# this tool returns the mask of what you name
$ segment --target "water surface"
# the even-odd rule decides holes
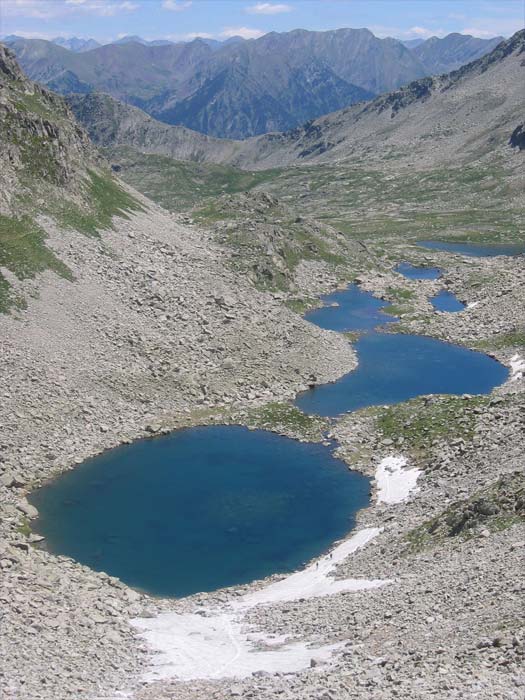
[[[306,313],[304,317],[307,320],[324,329],[342,332],[347,331],[363,331],[370,330],[385,323],[396,322],[396,318],[381,311],[389,302],[381,300],[369,293],[361,290],[357,285],[351,284],[346,288],[321,297],[325,306]]]
[[[525,254],[525,244],[490,244],[492,245],[464,242],[424,241],[418,241],[417,245],[430,249],[447,252],[451,252],[474,257],[493,257],[502,255],[509,256],[513,256]]]
[[[373,405],[394,404],[425,394],[485,394],[506,380],[508,372],[504,366],[487,355],[424,336],[396,334],[370,333],[359,339],[355,345],[359,363],[357,368],[334,383],[325,384],[302,393],[296,398],[296,405],[306,413],[327,416],[332,416]]]
[[[395,271],[409,279],[424,280],[435,280],[441,277],[441,271],[439,267],[419,266],[415,266],[407,262],[402,262],[396,266]]]
[[[452,292],[446,290],[442,290],[437,294],[429,299],[433,307],[437,310],[445,312],[457,312],[461,311],[465,308],[465,304],[460,301]]]
[[[347,534],[354,525],[356,512],[369,503],[369,481],[332,456],[331,448],[318,444],[302,443],[264,431],[253,431],[237,426],[209,426],[176,431],[164,437],[136,442],[101,454],[29,495],[41,514],[33,529],[46,537],[50,551],[69,556],[97,570],[103,570],[130,585],[154,594],[180,596],[248,582],[276,573],[294,570]],[[330,416],[372,405],[391,404],[427,393],[486,393],[507,378],[507,368],[483,354],[421,336],[371,332],[360,338],[356,345],[359,358],[358,368],[332,384],[323,385],[297,396],[296,404],[306,412]],[[307,314],[308,319],[326,329],[367,331],[396,319],[380,311],[387,304],[354,286],[324,297],[327,306]]]
[[[33,529],[46,537],[50,551],[67,555],[97,570],[102,570],[133,586],[154,594],[180,596],[247,582],[272,574],[297,569],[305,561],[320,554],[352,529],[356,512],[369,503],[369,481],[332,456],[331,449],[319,444],[303,443],[263,431],[253,431],[237,426],[212,426],[177,431],[165,437],[141,441],[105,452],[31,494],[30,501],[41,511]]]

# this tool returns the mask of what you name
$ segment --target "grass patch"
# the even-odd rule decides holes
[[[30,521],[24,516],[21,520],[16,530],[18,533],[26,537],[28,537],[31,535],[32,531],[30,524]]]
[[[385,290],[388,297],[393,299],[396,301],[405,301],[413,299],[415,295],[414,291],[408,289],[393,287],[389,287]]]
[[[523,329],[518,329],[512,332],[495,335],[488,339],[479,340],[472,344],[478,349],[483,350],[496,350],[510,348],[518,348],[525,349],[525,328]]]
[[[322,418],[305,414],[292,404],[276,402],[272,402],[251,410],[246,421],[249,426],[270,430],[312,440],[321,440],[328,425],[327,421]]]
[[[68,267],[56,257],[52,250],[45,245],[46,234],[29,216],[14,218],[0,215],[0,266],[8,269],[20,280],[35,278],[37,274],[49,269],[65,279],[72,280],[73,276]],[[6,312],[10,309],[24,306],[21,298],[13,294],[8,281],[0,275],[0,312]]]
[[[277,177],[281,171],[276,169],[260,171],[247,171],[225,165],[179,161],[166,156],[140,153],[129,147],[122,147],[115,149],[106,149],[107,156],[120,167],[119,174],[126,182],[151,199],[171,211],[187,210],[201,203],[206,199],[224,194],[233,194],[250,190]],[[207,220],[215,220],[210,214],[205,215],[205,207],[201,217]]]
[[[120,186],[117,181],[108,174],[97,173],[90,169],[84,187],[84,193],[87,204],[85,208],[80,206],[73,202],[55,203],[50,212],[55,216],[61,227],[73,229],[90,236],[99,236],[100,229],[108,229],[112,227],[113,217],[117,216],[128,219],[131,212],[144,210],[137,200]]]
[[[110,228],[114,216],[128,217],[129,212],[142,209],[139,203],[119,186],[117,182],[109,175],[89,171],[88,178],[84,184],[85,208],[67,199],[47,201],[47,205],[43,205],[43,211],[56,220],[58,224],[64,228],[77,230],[87,235],[98,236],[99,229]],[[37,274],[49,270],[66,279],[73,281],[73,273],[55,254],[46,244],[46,233],[28,213],[17,217],[0,216],[0,266],[7,269],[20,280],[34,279]],[[5,313],[13,309],[26,307],[26,300],[14,291],[5,276],[0,275],[0,312]],[[34,210],[34,202],[27,196],[19,198],[21,210]]]
[[[485,397],[472,397],[467,399],[451,396],[436,396],[428,399],[418,398],[399,404],[376,410],[376,425],[384,437],[396,441],[401,437],[405,445],[417,454],[425,454],[433,441],[445,438],[449,440],[461,438],[467,440],[474,436],[475,418],[475,410],[488,405],[489,399]]]
[[[342,333],[345,338],[351,343],[354,343],[358,341],[363,334],[365,332],[361,331],[346,331]]]
[[[319,299],[307,297],[308,298],[294,298],[285,300],[284,304],[291,310],[298,314],[302,316],[303,315],[310,310],[319,307]]]
[[[413,307],[401,305],[392,304],[382,308],[381,311],[387,314],[398,317],[405,314],[413,311]]]

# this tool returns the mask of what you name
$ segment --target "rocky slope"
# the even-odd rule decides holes
[[[65,187],[72,191],[78,183],[79,178],[89,165],[95,165],[97,154],[82,129],[75,124],[64,99],[27,80],[10,50],[0,45],[0,106],[2,117],[0,124],[1,133],[0,154],[3,166],[1,176],[3,180],[0,190],[0,206],[3,213],[9,212],[12,199],[20,190],[17,185],[22,186],[20,174],[38,180],[46,181],[50,186]]]
[[[49,215],[66,228],[72,226],[89,235],[96,235],[97,226],[110,224],[112,214],[140,208],[138,203],[112,178],[86,133],[79,127],[63,99],[26,79],[10,51],[0,44],[0,312],[15,307],[22,308],[27,302],[27,296],[17,290],[21,284],[48,270],[66,278],[71,278],[72,273],[48,245],[42,219]]]
[[[234,161],[236,152],[242,148],[240,142],[224,139],[217,139],[181,126],[172,126],[156,120],[138,108],[128,105],[102,93],[92,93],[87,95],[71,95],[65,98],[77,120],[87,131],[91,139],[97,146],[106,147],[128,146],[139,152],[168,156],[180,160],[220,163]]]

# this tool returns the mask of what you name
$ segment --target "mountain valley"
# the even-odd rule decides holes
[[[523,85],[525,66],[525,30],[501,41],[451,35],[407,46],[364,30],[296,31],[248,41],[168,43],[125,40],[95,48],[16,38],[0,48],[0,374],[0,695],[10,700],[129,699],[390,700],[394,698],[520,700],[524,686],[525,628],[523,624],[525,340]],[[156,438],[199,426],[266,431],[329,450],[349,468],[369,479],[368,506],[357,513],[348,536],[295,572],[274,567],[268,578],[176,599],[131,587],[97,564],[100,553],[92,552],[89,567],[57,550],[41,534],[32,495],[115,448],[154,445]],[[364,408],[328,417],[302,411],[297,397],[335,384],[367,364],[362,338],[440,341],[493,364],[504,379],[481,394],[413,392],[414,398],[387,405],[370,397]],[[357,307],[354,326],[320,326],[304,313],[313,309],[345,314],[345,302],[320,298],[337,290],[363,295],[378,313],[377,326]],[[164,557],[176,558],[178,541],[160,528],[153,502],[147,526],[157,533]],[[436,310],[430,300],[447,290],[463,307],[454,314]],[[264,515],[266,484],[261,483],[260,501],[241,494],[243,512]],[[446,251],[446,243],[475,243],[482,253],[469,255]],[[406,381],[388,361],[381,370],[385,382]],[[224,537],[246,536],[245,546],[260,546],[247,526],[246,533],[228,530]],[[235,506],[233,496],[215,504],[227,518]],[[60,504],[83,517],[80,499]],[[93,503],[105,487],[95,480],[89,487]],[[101,533],[114,546],[124,534]],[[401,262],[422,275],[407,275]],[[275,509],[284,504],[270,493]]]

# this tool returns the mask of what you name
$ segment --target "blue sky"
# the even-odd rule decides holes
[[[379,37],[392,36],[404,39],[446,34],[455,31],[486,37],[501,35],[508,36],[524,26],[524,0],[273,0],[269,1],[253,0],[0,0],[0,35],[15,34],[31,37],[51,38],[58,35],[92,37],[102,41],[111,41],[124,35],[137,34],[147,39],[164,38],[175,40],[188,40],[197,36],[222,39],[238,34],[247,38],[255,38],[270,31],[286,31],[297,28],[323,30],[344,27],[368,27]]]

